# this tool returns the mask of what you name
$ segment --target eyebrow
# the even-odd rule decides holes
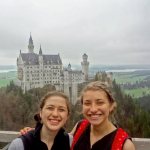
[[[98,98],[98,99],[95,100],[97,101],[101,101],[105,99],[102,99]],[[92,101],[89,99],[84,99],[84,101]]]
[[[86,99],[83,100],[86,101],[90,101],[92,100]]]
[[[49,104],[44,106],[46,106],[49,107],[47,106],[55,107],[55,105],[51,104]],[[67,106],[57,106],[60,108],[67,108]]]
[[[105,99],[96,99],[96,101],[103,101]]]

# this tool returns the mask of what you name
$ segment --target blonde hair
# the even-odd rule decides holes
[[[106,94],[110,103],[114,103],[115,101],[114,97],[113,97],[112,93],[108,84],[100,81],[96,81],[89,83],[82,91],[80,99],[82,104],[83,102],[83,96],[85,92],[90,91],[104,91]]]

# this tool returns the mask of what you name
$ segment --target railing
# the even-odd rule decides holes
[[[0,150],[7,150],[9,146],[8,142],[9,143],[14,139],[19,136],[19,132],[9,131],[0,131],[0,142],[8,143],[2,148],[0,148]],[[133,141],[135,145],[136,149],[137,150],[149,150],[150,148],[150,138],[146,139],[148,138],[132,138]]]
[[[7,150],[9,146],[8,142],[9,143],[14,139],[19,136],[19,132],[9,131],[0,131],[0,142],[3,143],[8,143],[2,148],[0,146],[0,150]]]
[[[136,150],[150,150],[150,138],[132,138],[133,141],[135,146]]]

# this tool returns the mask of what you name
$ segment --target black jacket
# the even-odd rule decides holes
[[[46,144],[40,140],[40,133],[42,126],[42,124],[38,123],[34,131],[31,131],[26,134],[21,136],[20,138],[22,139],[24,146],[24,150],[48,150],[48,148]],[[52,146],[51,150],[70,150],[69,140],[69,136],[68,135],[62,127],[56,136],[54,140],[54,144]]]

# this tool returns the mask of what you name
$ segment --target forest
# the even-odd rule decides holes
[[[129,89],[127,90],[131,89],[144,88],[150,88],[150,80],[146,80],[144,81],[135,81],[137,82],[130,84],[132,83],[128,83],[120,84],[122,88],[123,86],[123,89]]]
[[[30,126],[34,127],[35,123],[33,118],[34,114],[38,111],[38,105],[40,100],[43,95],[49,91],[55,90],[55,87],[51,85],[46,86],[42,88],[39,88],[33,89],[25,93],[22,92],[21,88],[16,86],[13,82],[13,81],[6,87],[4,87],[0,88],[0,130],[9,130],[18,131],[25,126]],[[114,95],[114,96],[117,102],[117,109],[114,115],[113,119],[114,123],[128,131],[132,137],[150,138],[150,108],[147,108],[147,106],[150,106],[150,95],[148,95],[141,100],[132,98],[131,96],[124,93],[120,85],[116,83],[115,79],[111,82]],[[82,119],[81,110],[81,105],[79,100],[75,105],[71,105],[71,107],[72,113],[70,118],[74,118],[68,122],[67,131],[71,130],[75,123],[81,119]],[[103,78],[99,78],[96,74],[95,79],[96,80],[100,80],[110,82],[110,80],[106,73],[103,73],[101,77]],[[80,88],[81,90],[82,88],[82,84]]]

